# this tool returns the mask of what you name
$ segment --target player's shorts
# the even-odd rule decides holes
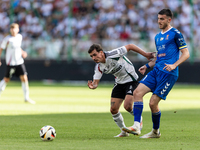
[[[114,98],[118,98],[125,99],[125,96],[128,95],[133,95],[133,91],[135,90],[139,83],[137,82],[139,81],[131,81],[133,82],[129,82],[124,84],[119,84],[115,83],[115,84],[112,91],[111,97]]]
[[[20,77],[18,76],[27,74],[27,72],[24,64],[20,64],[22,65],[12,66],[7,65],[5,77],[10,78],[13,76]]]
[[[164,72],[159,70],[156,68],[155,68],[146,75],[140,82],[141,83],[142,83],[151,89],[151,91],[162,99],[166,100],[166,97],[170,91],[177,80],[178,78],[178,76],[175,76]]]

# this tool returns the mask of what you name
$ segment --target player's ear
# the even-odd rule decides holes
[[[172,18],[169,17],[168,19],[168,23],[170,23],[172,19]]]

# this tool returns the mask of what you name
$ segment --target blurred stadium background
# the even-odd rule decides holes
[[[14,22],[20,24],[20,32],[23,36],[22,47],[29,55],[25,62],[29,75],[29,80],[41,80],[45,79],[52,80],[85,80],[92,79],[94,64],[88,54],[87,51],[92,43],[100,43],[106,51],[117,47],[131,43],[135,44],[147,51],[155,51],[154,37],[160,30],[157,24],[157,15],[158,11],[164,8],[170,8],[174,14],[172,25],[183,33],[189,49],[191,56],[189,60],[181,65],[180,70],[180,76],[178,82],[193,83],[200,83],[200,73],[199,69],[200,61],[200,0],[0,0],[0,41],[9,31],[9,25]],[[137,69],[147,61],[144,58],[134,53],[129,53],[128,56]],[[0,77],[4,77],[5,63],[0,69]],[[111,76],[106,75],[102,80],[109,81],[115,79]],[[3,53],[2,60],[5,57]]]

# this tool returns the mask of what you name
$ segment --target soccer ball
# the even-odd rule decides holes
[[[42,127],[39,133],[40,134],[40,138],[44,141],[50,141],[54,139],[55,139],[56,135],[56,131],[55,130],[52,126],[48,125],[43,127]]]

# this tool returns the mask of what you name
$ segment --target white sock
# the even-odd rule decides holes
[[[24,82],[22,82],[22,87],[25,100],[29,99],[29,90],[28,81]]]
[[[113,119],[118,126],[121,130],[122,132],[124,131],[120,128],[125,127],[125,125],[123,117],[119,111],[117,114],[112,114],[113,118]]]
[[[140,122],[136,121],[134,121],[134,125],[132,125],[140,129]]]
[[[4,79],[2,81],[1,79],[0,86],[0,93],[1,95],[2,90],[3,92],[7,84]]]

